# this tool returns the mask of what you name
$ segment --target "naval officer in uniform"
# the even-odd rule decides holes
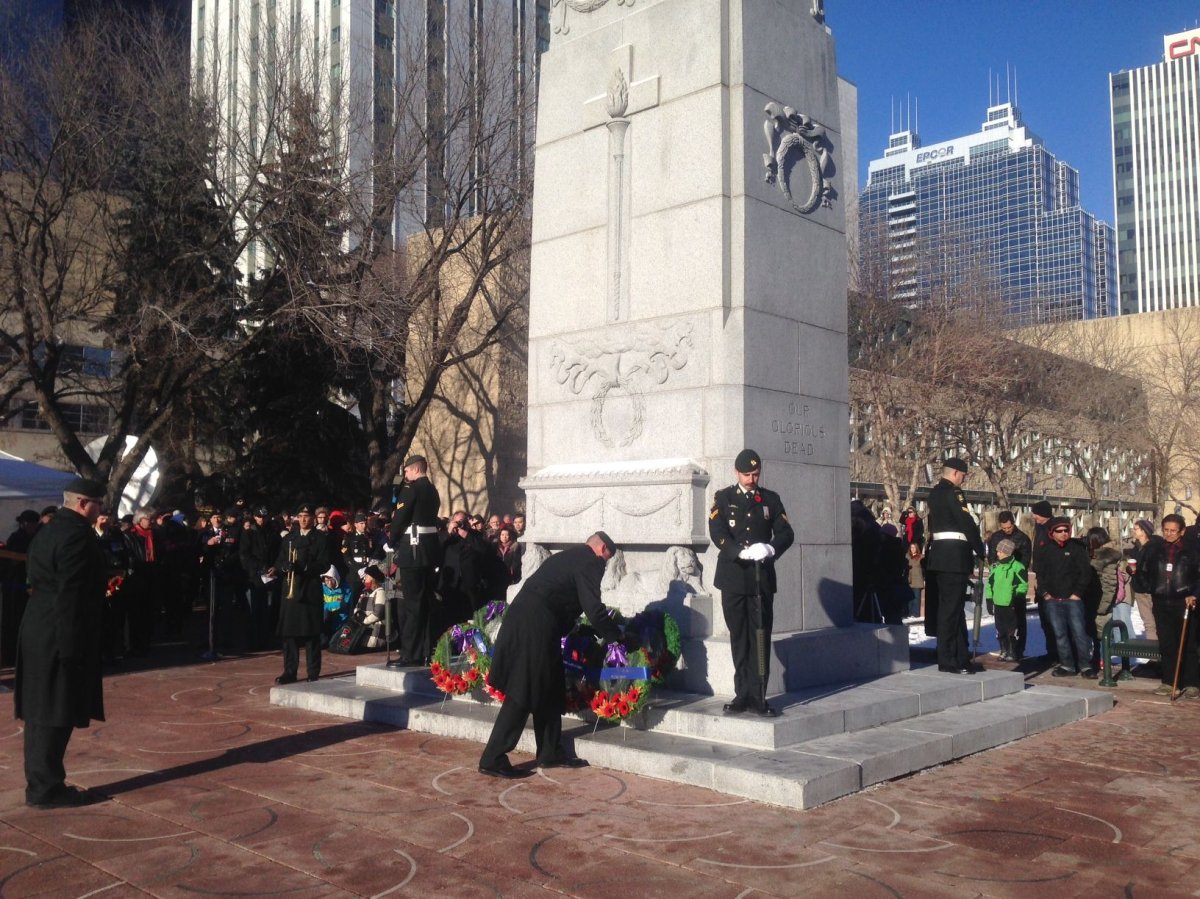
[[[763,462],[755,451],[746,448],[735,459],[736,483],[716,492],[709,517],[710,538],[719,551],[714,585],[722,591],[722,608],[729,633],[735,673],[735,698],[723,708],[730,715],[752,710],[765,717],[775,717],[779,713],[765,702],[765,690],[769,665],[773,611],[773,597],[776,589],[775,560],[793,544],[794,534],[778,493],[758,486]],[[764,630],[765,652],[760,676],[756,631]]]
[[[947,458],[943,464],[942,477],[930,492],[928,499],[928,529],[930,537],[926,555],[927,572],[935,578],[937,593],[936,629],[938,666],[940,671],[963,674],[973,673],[966,638],[964,608],[970,575],[974,568],[974,557],[986,555],[976,520],[968,510],[961,487],[967,476],[969,466],[960,458]]]
[[[427,665],[434,640],[431,630],[431,619],[435,601],[435,572],[441,561],[441,551],[438,536],[438,515],[440,508],[440,495],[428,477],[428,463],[424,456],[414,456],[405,461],[404,482],[397,499],[397,505],[392,517],[389,536],[394,551],[401,591],[400,657],[387,663],[394,667]]]

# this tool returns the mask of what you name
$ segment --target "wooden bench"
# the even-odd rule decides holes
[[[1162,658],[1158,640],[1131,639],[1125,622],[1114,619],[1106,623],[1102,631],[1101,646],[1101,657],[1104,661],[1103,676],[1099,682],[1100,686],[1115,687],[1118,681],[1131,679],[1133,675],[1130,671],[1130,658],[1137,657],[1160,662]],[[1121,672],[1114,678],[1111,661],[1114,655],[1121,657]],[[1119,629],[1119,639],[1113,641],[1113,629]]]

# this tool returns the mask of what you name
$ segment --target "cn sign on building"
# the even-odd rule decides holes
[[[1200,29],[1194,29],[1190,31],[1174,35],[1164,36],[1164,58],[1169,61],[1195,55],[1200,47]]]
[[[1110,75],[1119,303],[1122,312],[1147,312],[1200,305],[1200,200],[1194,187],[1200,178],[1200,28],[1164,36],[1162,62]]]

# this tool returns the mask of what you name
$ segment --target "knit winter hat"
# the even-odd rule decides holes
[[[997,554],[1004,554],[1011,557],[1015,551],[1015,542],[1006,538],[999,541],[996,547]]]
[[[1147,536],[1152,536],[1155,532],[1155,527],[1154,522],[1148,519],[1140,519],[1135,522],[1135,525],[1141,529]]]

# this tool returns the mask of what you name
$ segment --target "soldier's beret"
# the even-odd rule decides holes
[[[314,510],[311,504],[307,503],[302,503],[297,508],[294,514],[298,515],[304,513],[313,514]]]
[[[72,480],[65,485],[63,489],[65,493],[72,493],[90,499],[102,499],[105,492],[104,486],[98,482],[85,478],[80,477]],[[47,513],[44,509],[42,514]],[[54,506],[49,508],[53,510]]]
[[[762,464],[760,456],[754,451],[750,449],[744,449],[737,456],[734,463],[735,470],[740,473],[747,474],[759,471]]]
[[[369,520],[367,514],[363,512],[359,512],[355,514],[354,519],[354,523],[362,522],[366,522]]]
[[[966,462],[956,457],[945,458],[942,467],[964,473],[968,473],[968,466]]]

